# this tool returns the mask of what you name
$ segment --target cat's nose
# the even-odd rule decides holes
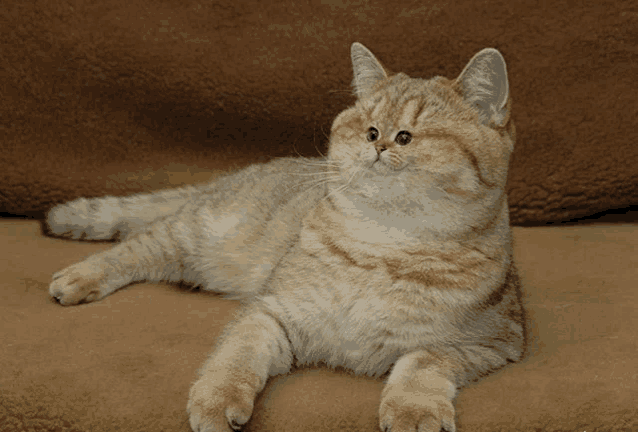
[[[381,152],[386,150],[387,148],[385,144],[375,144],[375,148],[378,154],[380,155]]]

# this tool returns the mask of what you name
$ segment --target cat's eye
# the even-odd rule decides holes
[[[367,140],[370,142],[376,141],[377,140],[379,135],[379,131],[375,128],[374,127],[370,127],[367,133]]]
[[[403,146],[408,144],[412,141],[412,136],[409,132],[405,131],[400,131],[397,135],[395,139],[396,143]]]

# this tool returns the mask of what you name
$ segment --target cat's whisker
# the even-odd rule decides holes
[[[299,175],[304,176],[318,176],[335,174],[339,174],[339,171],[323,171],[325,172],[311,173],[295,172],[291,172],[291,174]]]
[[[303,185],[307,184],[311,184],[319,182],[325,182],[323,183],[333,182],[337,182],[340,178],[340,176],[330,176],[332,177],[327,177],[315,179],[311,179],[308,181],[299,184]]]
[[[316,143],[313,142],[315,149],[321,156],[322,157],[325,159],[326,157],[319,149],[316,144]],[[324,133],[323,128],[320,128],[322,132],[325,136],[325,131]],[[329,141],[330,137],[327,136],[326,137]]]
[[[329,178],[311,179],[307,181],[298,183],[298,184],[303,186],[308,185],[321,184],[334,183],[338,183],[339,179],[338,177],[331,177]]]
[[[331,196],[336,193],[338,193],[346,189],[347,185],[348,184],[344,185],[343,185],[336,189],[335,189],[328,194],[322,199],[325,200],[326,200]]]
[[[323,173],[319,174],[308,173],[304,174],[297,174],[304,177],[311,177],[306,179],[307,181],[298,184],[305,185],[317,183],[323,183],[338,182],[341,178],[340,173]]]
[[[296,176],[307,177],[311,177],[320,179],[329,178],[334,178],[336,179],[341,178],[341,171],[335,170],[325,170],[327,171],[311,172],[292,172],[290,173]]]
[[[357,175],[363,171],[363,167],[359,167],[359,169],[356,169],[353,173],[349,178],[346,184],[347,187]]]
[[[313,162],[299,162],[301,166],[302,165],[310,167],[323,167],[327,168],[336,169],[341,168],[336,164],[319,163]]]
[[[330,140],[330,136],[327,134],[326,133],[323,129],[323,127],[320,127],[321,130],[325,137],[329,140]]]
[[[347,190],[347,189],[351,184],[354,179],[364,170],[364,167],[358,167],[360,168],[354,170],[350,175],[344,184],[330,192],[324,199],[328,199],[331,195]],[[341,176],[339,176],[339,179],[341,179]]]
[[[328,93],[343,93],[353,96],[351,95],[355,95],[354,94],[352,90],[338,89],[336,89],[332,90],[328,90]]]
[[[314,183],[312,182],[301,183],[302,186],[311,185],[306,191],[310,191],[318,187],[320,187],[332,182],[336,182],[338,180],[334,179],[324,179]]]
[[[350,185],[352,181],[357,175],[358,173],[362,171],[362,168],[358,169],[360,170],[355,170],[350,176],[348,179],[345,184],[344,184],[338,188],[330,192],[324,199],[326,199],[330,196],[335,193],[338,193],[347,190],[347,189]]]
[[[313,159],[301,157],[300,158],[292,159],[294,161],[298,163],[306,165],[319,166],[332,166],[337,167],[340,165],[336,162],[325,159]]]

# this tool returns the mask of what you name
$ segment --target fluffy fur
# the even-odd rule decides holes
[[[368,49],[355,42],[352,47],[356,104],[343,112],[334,120],[326,159],[283,159],[250,167],[204,185],[123,198],[82,199],[53,208],[47,216],[48,228],[53,235],[92,239],[120,238],[120,244],[54,274],[49,293],[64,305],[95,301],[134,281],[184,281],[243,301],[241,312],[225,332],[192,387],[187,409],[194,432],[238,430],[251,416],[254,400],[270,376],[288,372],[293,364],[321,363],[349,368],[357,373],[387,378],[379,410],[380,429],[393,432],[455,430],[453,400],[462,385],[521,357],[524,346],[522,310],[518,297],[505,186],[509,160],[515,138],[509,110],[509,91],[505,64],[498,50],[486,49],[477,54],[455,81],[439,77],[427,80],[389,73]]]

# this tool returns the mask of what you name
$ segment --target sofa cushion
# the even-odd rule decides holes
[[[312,0],[301,3],[242,1],[187,2],[131,0],[41,1],[9,1],[0,8],[0,154],[0,212],[40,216],[54,204],[83,196],[129,193],[168,187],[166,177],[187,166],[204,173],[246,155],[267,157],[294,153],[313,154],[325,148],[325,136],[335,115],[352,103],[349,45],[358,40],[370,48],[389,69],[423,77],[439,75],[454,78],[473,55],[484,47],[497,47],[507,60],[518,140],[512,159],[509,188],[512,223],[525,224],[569,219],[638,203],[638,131],[636,127],[638,90],[634,72],[638,57],[635,46],[638,18],[632,1],[538,4],[502,0],[442,2],[436,0],[350,3]]]
[[[78,431],[190,431],[185,410],[189,387],[221,331],[231,319],[239,303],[176,285],[142,283],[133,285],[95,303],[65,308],[52,301],[47,292],[52,273],[106,247],[109,243],[69,241],[44,237],[37,221],[2,219],[0,223],[0,339],[3,343],[0,358],[0,430]],[[638,429],[638,385],[636,372],[638,292],[635,288],[635,270],[638,266],[638,224],[609,224],[566,227],[514,228],[515,255],[520,271],[528,320],[529,343],[526,358],[462,390],[457,400],[458,431],[629,431]],[[271,379],[258,399],[247,431],[314,432],[343,431],[378,432],[378,411],[382,381],[349,375],[348,371],[319,368],[305,368]]]

